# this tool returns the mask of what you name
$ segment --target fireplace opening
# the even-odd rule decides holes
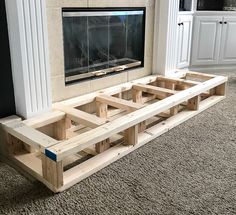
[[[144,66],[144,52],[145,30],[145,8],[121,8],[93,9],[62,9],[63,23],[64,57],[65,71],[65,82],[68,84],[77,81],[88,79],[92,79],[122,72],[131,69]]]

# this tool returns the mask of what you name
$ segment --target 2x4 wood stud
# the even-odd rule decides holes
[[[109,88],[102,91],[75,98],[54,104],[54,111],[25,121],[15,120],[3,120],[1,124],[6,134],[6,146],[8,153],[8,159],[15,161],[15,163],[34,177],[42,182],[54,192],[59,192],[64,190],[125,155],[200,112],[225,98],[227,77],[217,76],[192,72],[188,72],[180,71],[178,78],[171,78],[160,76],[151,76],[132,82]],[[94,156],[84,162],[72,167],[68,170],[64,171],[64,164],[65,160],[78,153],[89,148],[94,145]],[[89,130],[68,139],[67,130],[80,125]],[[149,119],[163,115],[164,113],[167,119],[162,122],[151,127],[147,127]],[[108,116],[110,106],[120,111],[121,116],[111,120]],[[78,108],[89,104],[93,103],[94,113],[89,113]],[[47,128],[47,126],[52,127],[52,132],[51,137],[37,130],[39,128]],[[123,140],[118,144],[112,145],[112,138],[117,134]],[[129,99],[122,98],[124,93],[129,94]],[[190,80],[188,79],[200,79],[201,81]],[[21,153],[22,150],[27,153]]]

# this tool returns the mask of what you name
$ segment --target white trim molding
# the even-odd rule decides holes
[[[46,17],[46,11],[45,0],[5,0],[6,6],[7,17],[10,46],[12,66],[12,71],[14,86],[16,108],[17,114],[25,118],[28,118],[51,109],[51,91],[50,82],[48,44]]]
[[[155,25],[154,42],[153,65],[153,73],[156,74],[169,75],[176,69],[177,55],[177,27],[179,7],[179,0],[157,0],[155,7]]]

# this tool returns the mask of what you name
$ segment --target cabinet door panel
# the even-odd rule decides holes
[[[221,34],[222,24],[222,17],[218,16],[210,17],[200,16],[195,18],[195,24],[193,36],[192,57],[192,65],[205,65],[216,64],[218,63]]]
[[[236,62],[236,18],[234,17],[226,17],[224,18],[222,34],[221,46],[220,55],[220,59],[219,63],[222,64],[235,64]]]
[[[178,54],[177,67],[180,68],[184,68],[189,66],[190,60],[191,41],[192,35],[192,15],[186,15],[184,16],[180,16],[179,19],[178,34]]]

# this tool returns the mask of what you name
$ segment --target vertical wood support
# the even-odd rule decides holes
[[[12,153],[13,155],[18,153],[23,150],[28,152],[31,153],[35,152],[37,150],[34,147],[27,144],[26,144],[17,138],[10,134],[6,134],[7,148],[7,150],[10,156]]]
[[[132,89],[132,96],[133,102],[142,104],[142,91],[138,90]],[[138,131],[139,133],[143,132],[146,128],[146,121],[139,123],[138,127]]]
[[[165,88],[172,90],[175,90],[175,86],[176,87],[174,83],[170,82],[167,82],[166,80],[165,84]]]
[[[132,127],[127,129],[126,131],[125,129],[124,136],[124,145],[136,145],[138,142],[138,125],[136,125]]]
[[[177,106],[170,108],[170,116],[174,116],[174,115],[178,114],[179,106],[178,104]],[[172,90],[175,90],[176,89],[176,85],[173,83],[169,82],[165,82],[165,88]]]
[[[16,153],[23,150],[24,146],[23,142],[18,139],[15,137],[9,134],[7,134],[7,147],[9,155],[13,154],[17,154]]]
[[[107,104],[104,104],[100,102],[96,102],[96,115],[101,118],[105,118],[105,119],[107,118],[108,106]]]
[[[95,149],[97,153],[101,153],[105,151],[110,148],[110,139],[106,139],[106,140],[100,142],[95,145]]]
[[[225,83],[223,84],[222,84],[216,87],[215,90],[215,94],[221,96],[227,95],[226,94],[226,83]]]
[[[216,94],[216,88],[213,88],[209,90],[210,97],[211,96]]]
[[[41,154],[42,163],[43,177],[51,184],[57,188],[60,188],[62,185],[63,187],[63,165],[62,161],[56,162],[47,157],[43,154]]]
[[[112,96],[114,96],[114,97],[118,98],[122,98],[122,92],[119,93]]]
[[[60,140],[65,140],[66,138],[66,118],[63,119],[59,121],[54,124],[54,135],[55,139]]]
[[[174,115],[178,114],[179,106],[178,104],[177,106],[170,108],[170,116],[174,116]]]
[[[104,104],[100,102],[96,102],[96,115],[101,118],[107,118],[108,106],[107,104]],[[106,140],[100,142],[95,145],[95,149],[97,153],[101,153],[105,151],[110,148],[110,139],[106,139]]]
[[[199,95],[195,97],[189,100],[188,100],[187,104],[187,108],[190,110],[191,110],[195,111],[199,109],[200,97]]]
[[[138,90],[132,89],[132,95],[133,99],[132,97],[133,101],[133,102],[138,103],[140,103],[141,105],[142,101],[142,91]]]
[[[66,125],[66,129],[70,129],[72,126],[72,122],[70,118],[66,117],[65,121]]]

